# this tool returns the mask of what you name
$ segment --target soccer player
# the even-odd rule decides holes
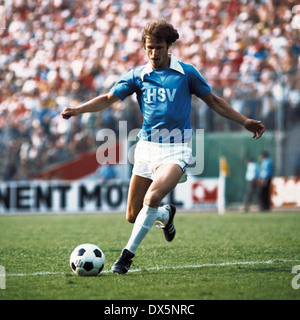
[[[260,210],[263,211],[269,211],[271,207],[271,184],[274,172],[274,168],[272,159],[271,159],[269,154],[267,151],[263,151],[260,156],[261,162],[259,170],[259,187],[260,185],[259,194],[259,200]]]
[[[166,241],[172,241],[175,235],[174,216],[177,209],[171,204],[161,206],[162,199],[180,182],[184,181],[186,168],[190,162],[192,152],[188,145],[191,135],[190,115],[191,107],[191,96],[194,94],[205,102],[209,107],[222,116],[238,123],[253,133],[253,138],[259,139],[265,130],[264,126],[260,121],[249,119],[236,111],[222,99],[213,94],[210,87],[194,66],[178,61],[173,55],[169,54],[170,47],[179,37],[177,30],[165,21],[160,19],[146,25],[142,34],[142,40],[149,62],[144,66],[130,71],[119,81],[112,88],[109,93],[97,97],[77,107],[72,108],[68,107],[62,113],[62,117],[66,119],[87,112],[95,112],[103,110],[115,102],[124,99],[130,95],[136,93],[138,103],[143,116],[143,123],[135,153],[133,172],[129,187],[126,217],[129,222],[134,223],[132,233],[119,258],[112,267],[112,271],[122,274],[128,273],[133,258],[138,247],[154,224],[163,229]]]

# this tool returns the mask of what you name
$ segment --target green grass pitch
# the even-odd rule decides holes
[[[188,213],[178,212],[175,219],[177,234],[172,243],[165,242],[162,230],[152,229],[137,251],[130,272],[125,275],[113,274],[110,269],[130,236],[132,225],[126,222],[124,214],[75,214],[0,216],[0,266],[5,267],[6,288],[0,291],[0,300],[12,299],[49,300],[65,299],[132,300],[217,300],[224,299],[247,300],[251,299],[286,300],[300,300],[300,289],[293,288],[292,281],[296,275],[291,273],[294,265],[300,265],[300,212],[262,213],[241,214],[237,213],[226,213],[223,217],[213,213]],[[105,252],[106,262],[103,272],[97,277],[86,278],[74,275],[69,266],[69,257],[72,251],[78,244],[90,242],[97,245]]]

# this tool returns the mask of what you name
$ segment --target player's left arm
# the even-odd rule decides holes
[[[241,124],[244,128],[253,133],[253,138],[259,139],[265,131],[265,127],[260,121],[248,118],[235,110],[224,100],[217,96],[211,92],[207,95],[201,98],[209,107],[222,116],[235,122]]]
[[[120,99],[113,94],[113,93],[109,92],[109,93],[101,95],[100,95],[81,105],[74,107],[69,107],[65,108],[61,114],[62,118],[67,119],[68,119],[73,116],[77,116],[84,113],[97,112],[102,111],[107,108],[112,104],[120,100]]]

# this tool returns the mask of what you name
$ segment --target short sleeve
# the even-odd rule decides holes
[[[188,72],[189,86],[191,94],[195,94],[196,96],[200,98],[210,93],[212,90],[211,88],[201,75],[197,69],[193,66],[190,66]]]
[[[123,100],[127,98],[127,97],[131,95],[135,92],[134,77],[133,71],[130,71],[120,80],[111,88],[110,92],[112,93],[120,99]]]

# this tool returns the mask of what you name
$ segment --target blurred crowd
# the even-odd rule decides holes
[[[74,158],[80,153],[92,149],[97,145],[96,132],[102,127],[118,131],[118,120],[128,120],[128,130],[142,126],[135,100],[130,98],[99,114],[88,114],[66,121],[61,119],[60,113],[64,107],[77,105],[101,93],[107,92],[120,77],[129,70],[147,62],[141,42],[141,32],[146,23],[154,19],[163,18],[174,25],[181,37],[170,51],[180,60],[194,65],[208,81],[215,92],[231,103],[234,108],[253,118],[262,119],[270,130],[283,129],[300,119],[300,59],[300,7],[295,0],[205,0],[96,0],[0,0],[0,6],[5,7],[5,25],[0,31],[0,151],[0,180],[30,179],[39,171],[56,163]],[[208,131],[219,130],[242,130],[236,126],[217,117],[198,99],[193,99],[192,121],[194,128],[203,128]]]

